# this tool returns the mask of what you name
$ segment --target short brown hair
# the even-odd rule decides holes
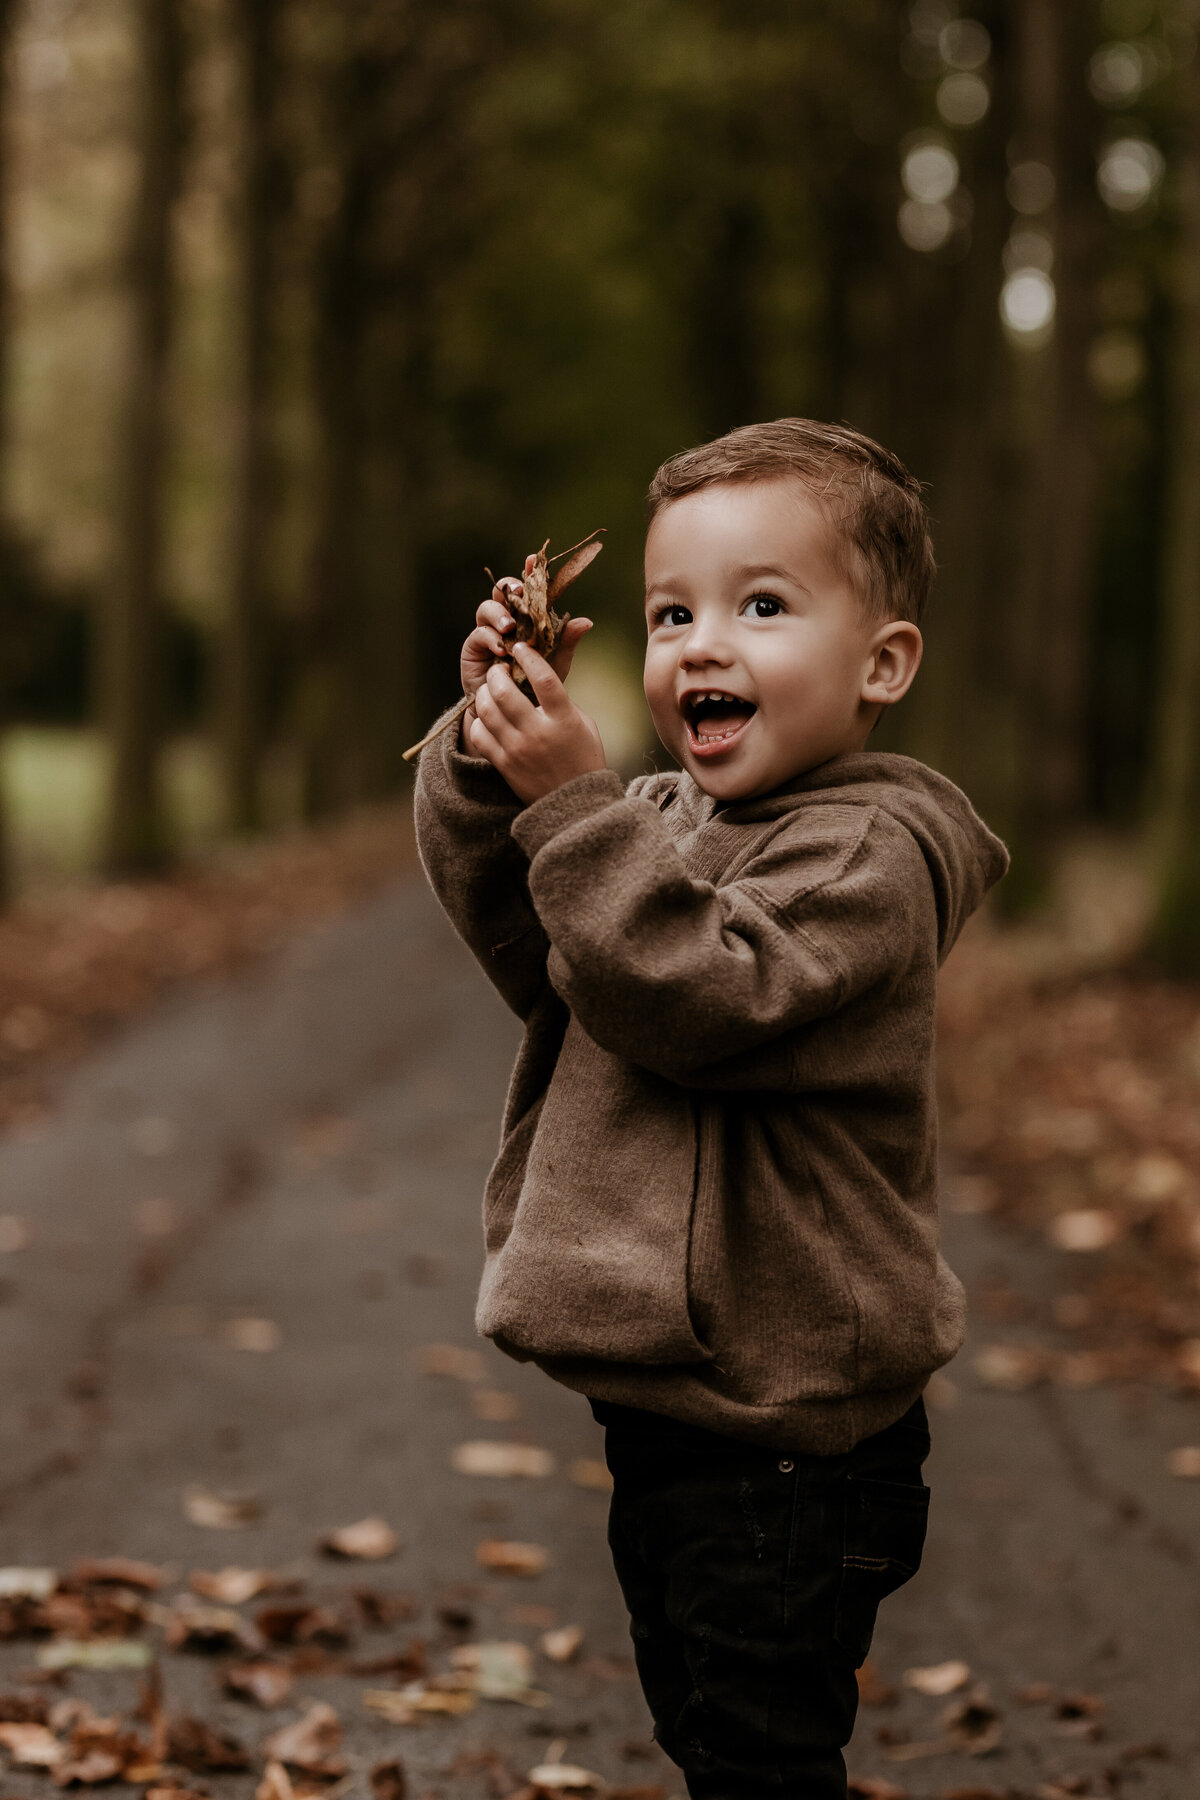
[[[796,417],[737,428],[720,438],[672,457],[655,474],[648,493],[649,520],[669,503],[713,484],[793,477],[805,486],[831,519],[835,563],[858,592],[869,618],[921,621],[936,567],[921,485],[894,454],[853,428]]]

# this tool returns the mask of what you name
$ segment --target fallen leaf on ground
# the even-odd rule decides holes
[[[368,1689],[363,1691],[362,1699],[366,1709],[392,1724],[413,1724],[417,1716],[412,1706],[402,1698],[402,1691],[393,1689],[381,1690]]]
[[[477,1695],[469,1688],[432,1688],[421,1682],[414,1682],[398,1690],[364,1690],[362,1698],[366,1708],[391,1723],[414,1724],[419,1715],[427,1713],[454,1716],[466,1714],[475,1708]]]
[[[230,1566],[218,1571],[193,1570],[188,1578],[188,1586],[200,1597],[220,1605],[239,1606],[265,1593],[275,1591],[287,1585],[286,1579],[270,1571]]]
[[[417,1603],[412,1596],[401,1593],[383,1593],[372,1589],[360,1588],[354,1590],[352,1596],[365,1624],[371,1627],[386,1628],[413,1617],[419,1609]]]
[[[1169,1452],[1165,1460],[1166,1469],[1169,1474],[1179,1479],[1200,1479],[1200,1445],[1179,1447]]]
[[[1106,1248],[1113,1244],[1121,1234],[1121,1221],[1115,1213],[1101,1208],[1082,1208],[1063,1212],[1050,1221],[1047,1233],[1053,1245],[1062,1250],[1074,1253],[1093,1253]]]
[[[189,1651],[209,1654],[233,1650],[256,1651],[261,1649],[263,1640],[258,1630],[231,1608],[200,1603],[184,1598],[177,1603],[164,1627],[164,1641],[168,1649],[175,1651]]]
[[[291,1780],[284,1765],[276,1761],[267,1761],[263,1776],[256,1789],[255,1800],[293,1800],[294,1792]]]
[[[568,1473],[572,1482],[582,1488],[603,1492],[611,1491],[613,1484],[612,1476],[605,1462],[599,1459],[589,1458],[577,1458],[571,1462]]]
[[[1006,1343],[987,1345],[974,1356],[972,1366],[978,1378],[985,1386],[1008,1392],[1022,1392],[1043,1381],[1049,1371],[1046,1352],[1031,1347]]]
[[[176,1783],[163,1784],[148,1787],[144,1800],[209,1800],[203,1790],[191,1789]]]
[[[525,1577],[533,1577],[543,1572],[547,1565],[548,1557],[546,1550],[534,1544],[496,1540],[484,1540],[476,1546],[476,1559],[480,1566],[494,1573],[508,1574]]]
[[[125,1774],[122,1756],[113,1751],[96,1747],[58,1763],[53,1773],[54,1782],[58,1787],[103,1785]],[[156,1776],[162,1772],[155,1769]]]
[[[528,1779],[535,1788],[547,1788],[553,1791],[580,1792],[600,1788],[605,1785],[601,1777],[579,1766],[558,1762],[540,1764],[529,1772]]]
[[[168,1759],[194,1772],[243,1771],[252,1767],[252,1759],[242,1744],[233,1736],[216,1731],[202,1720],[190,1715],[180,1715],[170,1719],[166,1726],[166,1748]]]
[[[476,1440],[461,1444],[452,1451],[451,1464],[456,1471],[469,1476],[509,1478],[513,1477],[544,1478],[553,1474],[556,1464],[554,1456],[542,1448],[516,1443]]]
[[[0,1599],[25,1599],[42,1600],[48,1598],[57,1587],[58,1575],[54,1568],[10,1566],[0,1568]]]
[[[539,1641],[539,1646],[543,1654],[550,1660],[556,1663],[567,1663],[574,1659],[582,1646],[584,1635],[583,1629],[575,1625],[568,1625],[549,1630],[543,1633]]]
[[[850,1776],[847,1791],[850,1800],[909,1800],[908,1791],[884,1779],[861,1776]]]
[[[955,1747],[975,1756],[990,1754],[998,1746],[1001,1736],[1000,1714],[988,1702],[986,1690],[980,1686],[944,1712],[941,1722],[948,1739]]]
[[[484,1422],[495,1423],[511,1422],[519,1417],[520,1407],[517,1397],[506,1391],[480,1388],[476,1388],[471,1395],[472,1408],[477,1418]]]
[[[160,1568],[142,1561],[121,1557],[85,1558],[76,1562],[72,1571],[73,1580],[88,1585],[92,1584],[128,1586],[148,1592],[155,1592],[165,1584],[166,1576]]]
[[[924,1695],[932,1697],[945,1697],[965,1687],[971,1678],[970,1666],[960,1660],[951,1660],[940,1664],[910,1668],[904,1672],[903,1680],[905,1685]]]
[[[185,1490],[183,1500],[184,1514],[189,1523],[202,1528],[216,1530],[242,1529],[256,1522],[262,1515],[263,1507],[259,1497],[250,1493],[216,1492],[197,1484],[191,1484]]]
[[[64,1759],[66,1750],[48,1726],[38,1723],[2,1723],[0,1727],[0,1742],[8,1751],[15,1766],[52,1768]]]
[[[376,1764],[370,1771],[369,1779],[374,1800],[405,1800],[408,1789],[407,1777],[403,1766],[397,1758]]]
[[[860,1703],[865,1706],[884,1707],[895,1705],[899,1697],[899,1691],[895,1685],[886,1681],[881,1675],[873,1662],[867,1661],[857,1670],[857,1680]]]
[[[148,1644],[130,1639],[107,1639],[79,1640],[64,1638],[39,1646],[36,1655],[37,1665],[48,1672],[76,1667],[107,1670],[145,1668],[153,1661],[153,1652]]]
[[[345,1773],[345,1762],[335,1754],[341,1744],[342,1734],[340,1719],[332,1706],[322,1701],[312,1701],[302,1718],[282,1727],[267,1738],[262,1747],[266,1757],[307,1772],[335,1778]]]
[[[453,1668],[469,1677],[469,1684],[481,1698],[541,1707],[548,1703],[548,1696],[531,1686],[533,1659],[528,1647],[517,1641],[497,1641],[461,1646],[452,1652],[450,1660]]]
[[[1058,1735],[1079,1737],[1091,1740],[1097,1739],[1101,1734],[1100,1720],[1105,1710],[1105,1703],[1099,1696],[1088,1694],[1078,1694],[1064,1697],[1055,1704],[1052,1711]]]
[[[47,1723],[48,1703],[44,1695],[36,1692],[0,1694],[0,1723]]]
[[[335,1608],[298,1603],[289,1605],[275,1604],[259,1609],[255,1616],[255,1624],[262,1637],[273,1643],[300,1645],[318,1643],[337,1648],[348,1642],[349,1634],[345,1620]]]
[[[421,1639],[414,1639],[402,1650],[388,1652],[374,1658],[356,1659],[346,1664],[346,1672],[355,1676],[368,1676],[386,1674],[394,1674],[399,1679],[410,1681],[424,1676],[428,1670],[425,1645]]]
[[[283,1341],[282,1329],[275,1320],[259,1317],[241,1317],[227,1320],[221,1330],[221,1336],[225,1343],[237,1350],[250,1353],[269,1353],[279,1350]]]
[[[363,1560],[382,1560],[394,1554],[398,1546],[397,1535],[381,1517],[372,1516],[333,1531],[320,1540],[319,1547],[324,1554],[341,1558]]]
[[[278,1706],[289,1696],[294,1680],[291,1670],[284,1664],[265,1660],[229,1665],[225,1670],[222,1678],[225,1690],[236,1698],[248,1700],[268,1709]]]

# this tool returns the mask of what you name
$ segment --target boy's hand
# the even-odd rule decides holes
[[[606,768],[604,749],[595,722],[573,704],[555,668],[528,645],[518,642],[511,651],[541,704],[537,707],[516,684],[504,662],[493,661],[484,680],[475,687],[475,704],[463,720],[463,740],[470,753],[490,761],[521,800],[529,804],[582,773]],[[588,629],[590,621],[570,621]],[[565,659],[569,667],[573,642]],[[554,662],[562,661],[561,649]]]

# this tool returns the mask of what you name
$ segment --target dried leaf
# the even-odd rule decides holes
[[[218,1732],[202,1720],[190,1715],[181,1715],[169,1719],[166,1729],[167,1754],[170,1760],[194,1772],[242,1771],[252,1767],[251,1757],[241,1743],[230,1735]]]
[[[572,1483],[583,1488],[603,1492],[611,1492],[613,1485],[613,1479],[605,1462],[599,1459],[579,1458],[571,1462],[568,1473]]]
[[[197,1603],[185,1597],[178,1601],[164,1628],[164,1641],[168,1649],[212,1654],[233,1650],[256,1651],[261,1649],[263,1641],[260,1633],[246,1620],[230,1608]]]
[[[294,1800],[294,1792],[292,1782],[284,1765],[274,1760],[267,1762],[263,1776],[255,1791],[255,1800]]]
[[[151,1786],[146,1790],[145,1800],[209,1800],[203,1790],[191,1789],[177,1783],[172,1782]]]
[[[142,1561],[123,1557],[110,1557],[99,1559],[87,1558],[77,1561],[72,1571],[72,1579],[83,1584],[109,1584],[134,1588],[147,1592],[157,1591],[165,1584],[166,1576],[160,1568]]]
[[[188,1584],[192,1591],[203,1599],[225,1606],[240,1606],[264,1593],[277,1591],[290,1585],[286,1578],[267,1570],[230,1566],[218,1571],[193,1570],[188,1578]]]
[[[258,1610],[254,1621],[263,1638],[272,1643],[303,1645],[317,1643],[336,1648],[348,1643],[349,1635],[345,1621],[337,1610],[330,1607],[305,1604],[274,1604]]]
[[[48,1704],[44,1695],[37,1692],[20,1692],[13,1694],[0,1694],[0,1723],[33,1723],[44,1724],[48,1722]]]
[[[546,1762],[529,1771],[528,1779],[535,1788],[543,1788],[558,1792],[582,1792],[604,1787],[604,1783],[601,1777],[581,1767],[560,1762]]]
[[[374,1800],[406,1800],[408,1789],[407,1777],[403,1766],[399,1760],[392,1759],[377,1764],[371,1769],[369,1779]]]
[[[1000,1714],[988,1702],[986,1689],[979,1687],[944,1712],[941,1722],[950,1743],[970,1755],[978,1756],[989,1754],[998,1746],[1001,1736]]]
[[[1081,1208],[1062,1213],[1052,1219],[1047,1229],[1050,1240],[1055,1247],[1071,1253],[1093,1253],[1109,1247],[1121,1234],[1121,1221],[1114,1212],[1100,1208]]]
[[[472,1410],[477,1418],[487,1423],[505,1423],[515,1421],[520,1415],[520,1405],[516,1396],[506,1391],[482,1388],[476,1388],[471,1395]]]
[[[333,1531],[320,1540],[319,1548],[327,1555],[348,1559],[369,1560],[382,1560],[394,1554],[398,1546],[397,1535],[382,1518],[372,1516]]]
[[[470,1685],[481,1698],[541,1707],[548,1703],[548,1697],[531,1686],[533,1659],[528,1647],[517,1641],[498,1641],[457,1647],[451,1654],[452,1668],[468,1676]]]
[[[862,1776],[850,1776],[848,1782],[847,1793],[850,1800],[909,1800],[908,1792],[887,1780]]]
[[[95,1748],[60,1763],[54,1771],[54,1781],[57,1786],[64,1787],[79,1785],[100,1785],[116,1779],[124,1773],[124,1760],[119,1754],[105,1749]]]
[[[582,1628],[576,1625],[568,1625],[545,1631],[539,1641],[540,1650],[551,1661],[562,1664],[572,1661],[577,1655],[583,1643],[584,1635]]]
[[[223,1685],[226,1691],[236,1698],[248,1700],[268,1710],[281,1705],[290,1693],[294,1678],[290,1669],[284,1664],[267,1660],[257,1660],[229,1666],[223,1673]]]
[[[899,1691],[895,1685],[884,1680],[873,1662],[867,1661],[857,1670],[857,1680],[860,1703],[865,1706],[886,1707],[894,1705],[899,1697]]]
[[[183,1504],[184,1514],[189,1523],[205,1529],[218,1530],[242,1529],[258,1521],[262,1515],[262,1503],[259,1497],[250,1493],[214,1492],[195,1483],[185,1489]]]
[[[552,1475],[557,1464],[551,1453],[538,1447],[514,1443],[477,1440],[461,1444],[452,1452],[451,1463],[456,1471],[469,1476],[506,1478],[521,1477],[540,1479]]]
[[[370,1627],[387,1628],[395,1624],[412,1618],[418,1610],[417,1602],[409,1595],[401,1593],[382,1593],[374,1589],[358,1588],[353,1591],[353,1599],[366,1625]]]
[[[54,1592],[58,1581],[58,1573],[54,1568],[11,1566],[0,1568],[0,1600],[13,1599],[45,1600]]]
[[[274,1320],[258,1317],[239,1317],[227,1321],[222,1328],[221,1335],[225,1343],[239,1351],[262,1354],[276,1351],[282,1346],[283,1338],[282,1328]]]
[[[424,1676],[428,1670],[425,1646],[422,1640],[414,1639],[405,1649],[391,1652],[374,1658],[356,1659],[346,1665],[347,1673],[357,1676],[370,1676],[384,1674],[394,1674],[398,1680],[411,1681]]]
[[[476,1547],[476,1559],[480,1566],[494,1573],[530,1577],[541,1574],[547,1565],[548,1554],[540,1545],[496,1540],[484,1540]]]
[[[1046,1352],[1032,1347],[1008,1343],[997,1343],[984,1347],[973,1359],[973,1367],[978,1378],[985,1386],[1008,1392],[1022,1392],[1043,1381],[1048,1374],[1048,1360]]]
[[[1181,1479],[1200,1479],[1200,1445],[1178,1447],[1169,1452],[1165,1460],[1165,1466],[1168,1474]]]
[[[52,1768],[62,1761],[66,1753],[64,1747],[44,1723],[0,1723],[0,1742],[8,1751],[15,1766]]]
[[[420,1353],[420,1366],[426,1375],[451,1378],[467,1382],[481,1381],[485,1375],[485,1360],[480,1352],[447,1344],[432,1344],[424,1347]]]
[[[914,1667],[905,1671],[903,1678],[905,1685],[924,1695],[932,1697],[945,1697],[965,1687],[971,1678],[970,1668],[964,1661],[952,1660],[937,1665]]]
[[[417,1715],[411,1704],[402,1697],[402,1691],[392,1689],[384,1690],[363,1690],[362,1698],[365,1708],[393,1724],[412,1724],[416,1722]]]
[[[302,1718],[273,1732],[263,1743],[263,1751],[269,1758],[310,1773],[336,1778],[345,1772],[345,1762],[335,1755],[342,1741],[341,1722],[335,1710],[326,1702],[313,1701]]]
[[[62,1638],[38,1647],[36,1658],[39,1668],[51,1671],[76,1667],[106,1670],[125,1669],[144,1669],[153,1661],[153,1652],[148,1644],[126,1639],[77,1640]]]

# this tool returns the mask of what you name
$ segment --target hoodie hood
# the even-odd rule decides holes
[[[811,807],[856,805],[878,809],[909,831],[920,847],[932,880],[938,921],[939,960],[944,960],[967,920],[1009,868],[1009,855],[1003,843],[981,820],[962,791],[946,777],[914,759],[899,754],[860,752],[836,757],[767,794],[720,807],[684,772],[677,779],[676,798],[697,826],[719,813],[729,823],[760,823],[788,818]]]

